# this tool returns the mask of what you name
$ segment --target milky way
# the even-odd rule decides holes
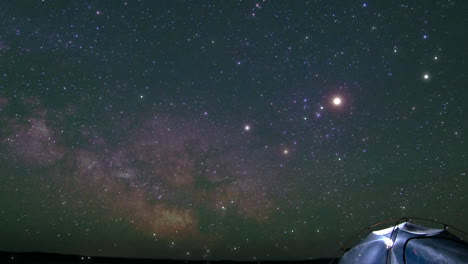
[[[21,107],[28,108],[26,114],[20,118],[2,118],[3,146],[9,154],[6,158],[14,165],[43,169],[43,178],[50,178],[66,190],[66,198],[76,200],[84,195],[89,199],[96,199],[116,217],[129,218],[135,228],[146,234],[150,234],[169,241],[186,240],[198,240],[202,249],[209,245],[214,248],[224,230],[223,221],[227,214],[260,224],[266,221],[274,209],[274,186],[279,181],[280,175],[274,165],[279,161],[264,147],[252,146],[247,149],[234,144],[241,141],[240,137],[227,137],[228,130],[205,123],[170,117],[164,114],[154,114],[150,117],[145,116],[133,127],[122,133],[122,142],[108,142],[98,133],[90,128],[72,132],[62,129],[65,118],[62,113],[50,112],[36,99],[29,98],[19,103]],[[219,218],[216,224],[202,223],[199,213]],[[255,157],[263,156],[265,166],[257,166]],[[2,98],[2,107],[8,112],[9,104],[7,99]],[[72,140],[80,141],[79,147],[71,147],[67,144]]]

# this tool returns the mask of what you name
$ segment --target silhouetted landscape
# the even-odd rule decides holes
[[[292,261],[288,260],[268,261],[240,261],[218,260],[212,260],[208,261],[204,260],[182,260],[160,259],[148,259],[126,258],[99,257],[95,257],[72,255],[50,253],[30,252],[0,252],[0,261],[18,264],[39,263],[60,263],[67,264],[78,263],[82,264],[86,263],[107,264],[120,264],[133,263],[137,264],[162,263],[170,263],[174,264],[181,263],[207,263],[205,264],[214,263],[246,263],[244,264],[253,263],[271,264],[290,263],[294,263],[327,264],[338,263],[339,259],[325,259],[303,260]]]

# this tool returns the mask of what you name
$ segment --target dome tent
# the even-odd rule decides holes
[[[392,264],[415,263],[468,263],[468,244],[448,231],[445,224],[443,229],[435,229],[417,225],[411,222],[406,218],[398,219],[397,225],[387,228],[371,232],[365,239],[345,253],[339,262],[340,264],[359,263]],[[372,226],[360,232],[371,229]],[[406,222],[400,223],[401,220]]]

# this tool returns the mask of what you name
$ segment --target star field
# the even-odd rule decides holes
[[[466,230],[468,226],[466,126],[467,38],[465,33],[467,4],[460,1],[378,1],[337,3],[329,1],[112,1],[72,2],[44,0],[0,3],[0,226],[0,251],[39,251],[103,256],[190,259],[302,259],[335,257],[341,243],[362,228],[384,219],[405,216],[425,217],[439,220]]]

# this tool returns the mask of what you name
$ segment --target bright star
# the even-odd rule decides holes
[[[245,131],[250,131],[251,128],[250,125],[245,125],[244,128]]]
[[[341,104],[342,103],[342,99],[339,97],[335,97],[333,100],[333,104],[337,106]]]

